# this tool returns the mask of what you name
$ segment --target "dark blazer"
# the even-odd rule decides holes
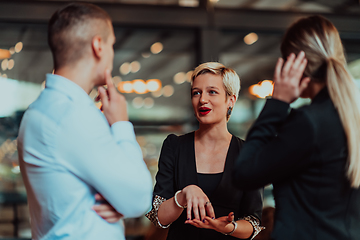
[[[166,199],[172,198],[176,191],[180,190],[189,185],[198,185],[195,157],[194,138],[194,132],[192,132],[178,137],[172,134],[167,137],[163,144],[159,161],[159,169],[156,178],[156,183],[154,191],[154,196],[158,195]],[[243,144],[242,140],[233,135],[228,151],[226,159],[224,172],[220,183],[211,196],[208,196],[214,208],[216,217],[224,216],[233,211],[236,219],[251,215],[260,220],[262,209],[262,190],[244,191],[236,189],[232,182],[231,176],[234,162]],[[204,239],[208,240],[235,239],[234,237],[224,235],[213,230],[203,229],[197,228],[189,224],[183,224],[186,220],[186,211],[183,211],[182,215],[171,225],[169,231],[167,239],[176,240],[196,240]],[[249,182],[249,180],[244,181]]]
[[[267,101],[260,115],[249,132],[246,141],[237,161],[234,173],[234,183],[241,189],[254,189],[268,184],[273,183],[276,208],[275,215],[275,225],[271,239],[282,240],[333,240],[360,239],[360,190],[350,188],[350,183],[346,177],[347,147],[345,135],[339,116],[329,96],[327,88],[323,88],[313,100],[310,105],[294,110],[289,115],[289,104],[273,99]],[[244,184],[244,179],[252,179],[250,183]]]

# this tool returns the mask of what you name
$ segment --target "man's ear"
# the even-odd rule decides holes
[[[92,40],[91,44],[93,53],[96,58],[101,58],[103,47],[102,45],[103,41],[102,43],[102,38],[99,36],[97,35],[93,37]]]

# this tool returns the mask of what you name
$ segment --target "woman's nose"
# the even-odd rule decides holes
[[[208,100],[206,96],[206,94],[202,94],[200,98],[200,102],[203,103],[209,102],[208,101]]]

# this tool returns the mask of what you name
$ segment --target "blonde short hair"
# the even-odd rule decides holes
[[[202,74],[209,73],[216,74],[214,75],[219,75],[222,77],[224,88],[227,94],[227,95],[231,96],[235,95],[237,101],[240,88],[240,79],[238,75],[233,69],[227,68],[222,64],[217,62],[207,62],[202,64],[195,68],[191,77],[191,83],[192,85],[196,77]]]

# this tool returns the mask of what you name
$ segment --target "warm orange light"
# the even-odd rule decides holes
[[[169,85],[168,85],[164,87],[163,90],[163,96],[165,97],[169,97],[173,95],[174,94],[174,90],[173,86]]]
[[[134,61],[130,64],[131,72],[134,73],[135,73],[139,71],[141,67],[140,63],[138,61]]]
[[[132,93],[133,91],[133,85],[131,81],[121,81],[123,82],[119,82],[118,86],[118,90],[123,93]]]
[[[0,59],[6,59],[11,57],[11,54],[9,50],[4,49],[0,49]]]
[[[258,39],[258,35],[255,33],[253,32],[248,34],[244,37],[244,41],[247,45],[251,45],[255,43]]]
[[[129,62],[126,62],[124,63],[120,66],[119,71],[122,75],[126,75],[129,74],[131,70],[131,66]]]
[[[148,79],[150,80],[146,81],[147,90],[150,92],[155,92],[159,90],[160,88],[161,90],[162,85],[161,81],[158,79]]]
[[[187,72],[186,75],[186,80],[189,82],[191,82],[191,77],[193,73],[193,71],[191,70]]]
[[[267,96],[271,96],[273,91],[273,82],[269,80],[265,80],[257,84],[251,85],[249,88],[249,93],[259,98],[266,98]]]
[[[13,59],[10,59],[8,62],[8,69],[10,70],[14,67],[15,63]]]
[[[150,49],[153,54],[157,54],[161,52],[163,49],[163,44],[161,42],[157,42],[153,44]]]
[[[144,94],[148,92],[147,87],[147,86],[144,80],[140,79],[137,79],[132,81],[133,83],[133,88],[135,93],[140,94]]]
[[[181,84],[185,82],[186,80],[186,73],[184,72],[179,72],[175,74],[173,79],[176,84]]]
[[[15,52],[18,53],[23,49],[23,43],[22,42],[18,42],[15,46]]]

